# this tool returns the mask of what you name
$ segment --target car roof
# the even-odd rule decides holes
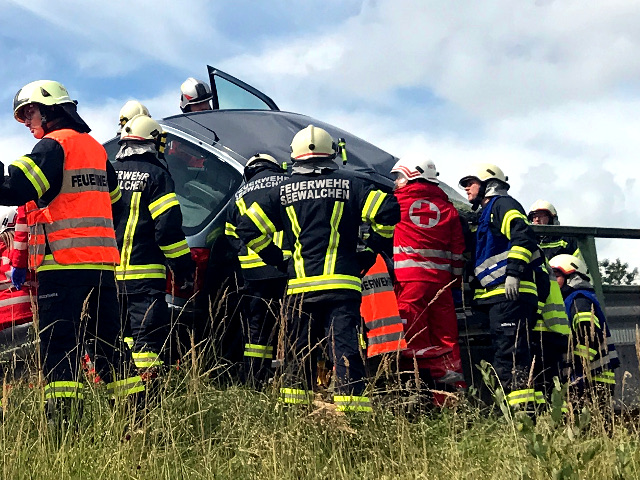
[[[295,133],[311,124],[323,128],[336,140],[340,138],[345,138],[348,161],[345,168],[390,190],[393,185],[393,177],[390,172],[398,158],[368,142],[346,131],[311,117],[297,113],[269,110],[210,110],[166,117],[161,123],[186,132],[205,142],[225,147],[238,155],[233,155],[234,159],[244,165],[248,159],[257,153],[269,153],[281,162],[290,162],[290,143]],[[469,203],[455,190],[441,181],[440,185],[458,209],[469,210]]]
[[[258,153],[269,153],[281,162],[290,162],[290,143],[295,133],[311,124],[323,128],[336,140],[340,138],[345,138],[348,161],[345,168],[388,187],[392,185],[390,170],[398,159],[394,156],[350,133],[331,125],[308,116],[288,112],[260,110],[216,110],[177,115],[163,119],[163,124],[186,131],[210,142],[220,144],[238,154],[243,158],[235,158],[244,165],[247,159]]]

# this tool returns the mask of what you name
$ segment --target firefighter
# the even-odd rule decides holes
[[[122,199],[126,207],[125,212],[116,223],[116,236],[120,253],[120,264],[116,269],[121,306],[125,326],[130,326],[133,356],[136,365],[145,381],[157,378],[163,366],[172,362],[173,356],[171,341],[170,315],[166,299],[167,278],[166,265],[173,271],[174,287],[185,288],[193,283],[194,267],[189,248],[182,230],[182,215],[171,176],[167,168],[159,159],[164,149],[164,132],[156,121],[145,115],[136,115],[123,126],[119,141],[120,147],[114,166],[117,173]]]
[[[288,323],[286,332],[282,332],[288,356],[280,399],[286,403],[310,404],[317,360],[322,338],[329,351],[328,356],[335,366],[336,384],[334,401],[339,411],[371,411],[370,400],[364,395],[365,383],[364,365],[359,349],[357,328],[360,323],[361,275],[375,262],[375,253],[392,240],[394,226],[399,218],[399,208],[393,196],[376,189],[355,176],[339,171],[334,161],[337,151],[335,142],[325,130],[309,125],[294,136],[291,144],[292,176],[248,207],[246,215],[236,230],[239,237],[267,263],[289,273],[287,308]],[[292,251],[292,262],[285,262],[282,251],[273,243],[272,236],[279,230],[283,231]],[[356,254],[361,222],[370,223],[371,230],[366,242],[369,249]]]
[[[573,332],[572,352],[568,375],[570,382],[570,397],[579,403],[592,396],[603,412],[610,414],[614,388],[616,383],[614,370],[620,366],[618,355],[612,340],[606,318],[590,282],[587,266],[581,258],[566,253],[551,258],[550,264],[561,288],[567,314],[570,318]]]
[[[529,225],[522,206],[508,194],[509,185],[503,171],[494,164],[483,163],[475,166],[468,175],[461,178],[459,184],[465,191],[474,210],[482,207],[478,222],[474,263],[474,301],[476,308],[488,315],[494,352],[493,366],[501,383],[508,404],[515,409],[529,410],[537,403],[544,403],[543,393],[534,389],[528,381],[532,358],[528,340],[530,331],[535,324],[538,300],[536,284],[534,280],[534,268],[542,263],[543,256],[537,245],[536,237]]]
[[[233,203],[229,206],[225,231],[233,248],[237,251],[244,282],[242,303],[245,326],[243,324],[245,377],[248,384],[259,388],[263,386],[269,377],[274,348],[274,336],[277,319],[280,309],[279,301],[284,297],[288,275],[264,263],[258,254],[247,247],[234,232],[248,206],[261,199],[268,190],[276,187],[287,178],[284,170],[274,157],[268,154],[258,153],[247,161],[244,171],[245,184],[236,192]],[[283,248],[283,232],[279,231],[274,234],[274,242],[277,247]],[[292,253],[287,251],[288,257]]]
[[[135,100],[128,100],[123,106],[120,111],[119,116],[119,121],[118,134],[120,134],[122,127],[130,120],[137,115],[145,115],[151,117],[150,113],[146,106]]]
[[[75,103],[61,84],[55,81],[41,80],[25,85],[15,96],[13,105],[15,118],[26,126],[38,141],[31,153],[19,158],[8,167],[8,174],[0,188],[0,205],[26,205],[29,229],[29,262],[38,279],[38,305],[41,361],[45,380],[46,410],[51,422],[67,421],[81,412],[83,386],[79,379],[81,344],[86,339],[95,339],[97,354],[95,360],[97,372],[105,382],[113,397],[142,397],[144,387],[139,376],[131,370],[129,352],[119,339],[120,326],[115,278],[115,266],[119,261],[112,216],[112,202],[116,215],[121,196],[115,174],[109,163],[104,148],[87,133],[91,130],[77,112]]]
[[[550,259],[557,255],[565,254],[581,256],[576,239],[573,237],[565,237],[549,235],[544,235],[538,237],[539,246],[545,254],[546,258]],[[529,208],[528,218],[531,223],[535,225],[560,225],[556,209],[550,202],[543,200],[538,200]]]
[[[458,326],[452,290],[461,291],[465,244],[461,222],[457,210],[440,187],[434,162],[422,155],[410,155],[400,159],[390,171],[396,175],[394,192],[401,209],[401,220],[395,227],[393,252],[396,292],[401,317],[405,320],[405,335],[407,339],[408,349],[402,352],[401,369],[413,371],[416,363],[422,381],[430,388],[452,391],[457,388],[466,388],[462,368],[458,338]],[[444,400],[443,394],[434,394],[435,405],[442,405]]]
[[[195,112],[199,111],[212,110],[210,102],[212,98],[212,92],[210,87],[206,82],[190,77],[181,84],[180,110],[184,113]]]

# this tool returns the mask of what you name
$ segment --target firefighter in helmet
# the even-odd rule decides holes
[[[229,206],[225,230],[230,242],[237,252],[244,282],[242,292],[243,330],[245,339],[244,354],[245,379],[248,384],[259,388],[265,384],[271,373],[271,365],[274,351],[276,324],[280,309],[280,303],[285,293],[288,276],[286,272],[280,271],[273,266],[265,264],[257,253],[246,247],[235,232],[248,206],[264,197],[266,191],[276,187],[288,177],[282,167],[272,155],[259,152],[248,160],[244,169],[244,184],[235,194],[233,203]],[[282,249],[284,236],[282,230],[274,233],[274,244]],[[285,246],[286,255],[291,256],[290,250]]]
[[[212,110],[210,102],[212,98],[212,92],[210,87],[207,83],[192,77],[190,77],[181,84],[180,108],[183,113],[195,112],[199,111]]]
[[[531,350],[527,340],[536,320],[538,301],[536,284],[534,280],[534,268],[540,265],[543,257],[537,245],[537,239],[529,225],[522,206],[508,194],[509,180],[498,166],[486,163],[475,165],[458,183],[464,189],[474,210],[482,207],[478,222],[474,260],[474,301],[476,308],[488,314],[494,352],[493,365],[504,390],[508,404],[512,407],[527,410],[544,400],[542,392],[535,391],[528,381],[532,358]]]
[[[192,285],[194,269],[189,247],[182,229],[182,215],[171,176],[167,168],[160,160],[164,150],[165,136],[160,125],[156,121],[145,115],[136,115],[123,126],[119,141],[120,147],[114,166],[117,173],[125,211],[116,224],[116,237],[121,254],[120,264],[116,269],[121,305],[125,326],[130,328],[134,362],[145,380],[151,381],[158,376],[163,366],[173,360],[171,325],[170,315],[165,297],[167,281],[166,273],[167,265],[173,273],[174,286],[180,289]]]
[[[615,348],[604,312],[595,294],[585,262],[577,256],[562,254],[552,258],[549,263],[560,284],[567,314],[570,318],[573,332],[568,377],[570,384],[570,397],[579,404],[587,400],[595,400],[602,412],[611,413],[611,401],[616,382],[614,370],[621,365]]]
[[[128,100],[123,106],[120,111],[119,116],[119,121],[118,134],[119,134],[123,126],[136,115],[145,115],[151,117],[150,113],[146,106],[136,100]]]
[[[15,96],[13,106],[15,119],[24,124],[38,141],[32,152],[17,159],[8,168],[8,174],[0,188],[0,205],[26,205],[27,222],[29,226],[29,266],[37,273],[40,350],[46,382],[45,393],[47,415],[53,421],[69,421],[74,412],[80,413],[83,396],[83,385],[79,378],[80,354],[83,350],[77,339],[93,338],[98,352],[95,361],[96,370],[114,397],[137,396],[145,391],[140,377],[131,369],[129,353],[120,340],[120,326],[114,268],[120,260],[115,237],[112,215],[117,213],[121,196],[114,171],[101,144],[88,135],[90,129],[77,112],[76,105],[63,85],[55,81],[41,80],[23,86]]]
[[[581,256],[576,239],[573,237],[565,237],[549,235],[543,235],[538,238],[540,248],[545,254],[546,258],[550,259],[557,255],[566,254],[577,256]],[[545,200],[538,200],[529,208],[528,218],[531,223],[535,225],[560,225],[556,208],[549,202]]]
[[[309,404],[315,377],[316,359],[323,344],[329,349],[328,357],[335,364],[336,386],[334,401],[340,411],[371,411],[369,398],[365,394],[365,368],[359,349],[357,327],[360,323],[361,275],[375,260],[373,253],[381,250],[392,240],[394,227],[400,217],[396,198],[339,169],[335,161],[337,147],[330,133],[311,124],[294,135],[291,143],[292,175],[247,208],[247,212],[236,232],[264,261],[288,273],[287,304],[287,329],[283,333],[287,358],[280,400],[286,403]],[[282,251],[273,242],[273,235],[282,229],[292,250],[291,261],[284,260]],[[364,222],[370,224],[371,230],[366,242],[370,250],[357,255],[359,227]]]

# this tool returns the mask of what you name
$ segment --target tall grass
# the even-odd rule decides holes
[[[78,432],[69,432],[58,443],[49,429],[42,408],[43,391],[24,382],[15,385],[6,392],[7,407],[1,428],[2,478],[161,479],[187,478],[200,479],[287,479],[496,478],[599,478],[640,478],[640,457],[637,420],[617,421],[608,435],[594,419],[599,412],[592,412],[592,418],[555,422],[550,413],[543,413],[535,424],[512,421],[463,400],[454,408],[435,411],[419,417],[407,417],[390,402],[375,408],[373,414],[345,415],[336,412],[331,405],[316,402],[313,408],[281,406],[274,391],[255,392],[236,385],[221,388],[193,366],[169,373],[163,388],[162,401],[149,409],[141,425],[132,425],[124,407],[111,409],[103,385],[92,385],[85,394],[85,413]]]

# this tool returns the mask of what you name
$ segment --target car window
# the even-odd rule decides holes
[[[216,77],[216,87],[218,95],[219,105],[219,109],[240,109],[263,110],[272,110],[269,106],[253,94],[226,80],[220,77]]]
[[[183,230],[186,236],[198,234],[223,209],[229,200],[237,190],[242,180],[241,174],[234,168],[209,151],[201,148],[189,141],[168,133],[165,154],[165,160],[174,181],[176,194],[178,198],[183,217]],[[117,138],[104,145],[110,160],[114,161],[118,149]]]

